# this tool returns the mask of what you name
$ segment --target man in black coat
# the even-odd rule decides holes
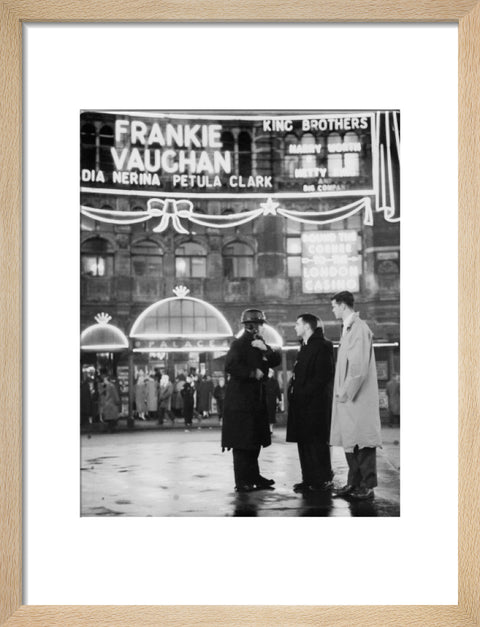
[[[289,385],[289,406],[286,438],[288,442],[297,442],[302,475],[302,482],[294,485],[294,492],[323,491],[331,489],[333,476],[330,454],[329,442],[331,419],[334,366],[333,345],[324,336],[317,317],[307,313],[299,316],[296,321],[295,330],[302,343],[294,368],[293,375]]]
[[[246,492],[256,489],[271,489],[274,481],[260,476],[258,458],[261,447],[269,446],[271,441],[266,399],[265,383],[269,369],[279,365],[281,358],[279,353],[272,350],[261,337],[261,327],[266,322],[264,313],[256,309],[249,309],[242,313],[241,322],[244,326],[244,333],[233,341],[226,357],[225,370],[229,378],[226,386],[222,430],[222,448],[233,449],[233,460],[236,492]]]

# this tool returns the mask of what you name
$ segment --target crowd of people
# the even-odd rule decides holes
[[[214,382],[209,374],[198,375],[192,367],[189,374],[181,372],[172,380],[168,374],[157,369],[146,372],[140,368],[134,383],[133,418],[143,421],[155,421],[160,425],[171,423],[173,425],[176,419],[183,420],[186,431],[192,427],[195,419],[200,429],[203,420],[215,414],[220,425],[222,421],[225,392],[225,377],[221,376]],[[81,426],[85,427],[94,423],[103,423],[107,431],[112,431],[117,424],[121,414],[121,394],[118,381],[109,374],[108,368],[97,369],[92,365],[82,371],[81,392]]]
[[[295,328],[300,346],[288,388],[288,412],[286,440],[297,444],[302,479],[292,487],[295,492],[331,492],[336,496],[357,500],[368,500],[374,498],[374,489],[377,485],[376,451],[381,445],[381,430],[378,386],[372,332],[354,309],[354,297],[349,291],[338,292],[331,299],[333,316],[342,322],[342,335],[335,365],[333,345],[324,335],[322,321],[313,313],[302,313],[297,318]],[[235,487],[236,492],[250,492],[254,490],[273,490],[275,481],[260,474],[258,460],[261,448],[271,445],[267,391],[269,371],[280,364],[280,352],[272,349],[262,337],[262,328],[266,321],[264,313],[257,309],[246,309],[240,319],[246,331],[231,344],[226,360],[225,369],[229,379],[226,389],[221,445],[223,450],[232,450]],[[330,450],[331,446],[343,447],[348,467],[348,478],[345,485],[334,488]],[[399,390],[399,385],[388,394]]]
[[[197,375],[192,367],[189,374],[181,372],[172,381],[169,375],[158,368],[147,372],[140,368],[134,383],[133,417],[141,421],[155,421],[158,425],[175,424],[176,419],[183,420],[186,432],[191,429],[195,420],[197,424],[197,429],[201,429],[202,421],[215,415],[219,425],[222,423],[226,384],[226,377],[220,376],[214,381],[209,374]],[[81,426],[85,427],[94,423],[103,423],[107,431],[112,431],[117,424],[121,414],[121,394],[118,381],[110,375],[107,368],[97,369],[93,366],[89,366],[82,372],[81,393]],[[270,429],[273,430],[282,397],[279,384],[271,369],[266,385],[267,391],[267,403]]]
[[[107,431],[113,431],[117,424],[120,415],[121,407],[121,396],[118,381],[110,377],[107,368],[101,368],[98,372],[93,365],[82,371],[81,391],[81,426],[86,426],[96,422],[103,423]]]
[[[213,398],[216,402],[216,410],[218,421],[222,421],[225,390],[225,377],[220,377],[215,385],[210,374],[198,375],[192,369],[189,374],[179,373],[172,382],[168,374],[159,370],[146,373],[140,370],[135,385],[135,416],[142,420],[155,419],[161,426],[168,420],[173,424],[176,418],[183,419],[186,430],[192,427],[194,418],[199,422],[197,428],[201,428],[202,420],[212,415]]]

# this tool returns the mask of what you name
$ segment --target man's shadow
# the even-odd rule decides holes
[[[332,514],[333,504],[331,492],[312,492],[302,494],[302,501],[298,515],[304,517],[328,517]]]
[[[234,498],[233,505],[233,517],[253,517],[258,516],[258,507],[259,503],[258,498],[258,493],[253,492],[249,493],[237,493]]]

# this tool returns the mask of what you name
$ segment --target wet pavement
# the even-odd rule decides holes
[[[292,485],[301,479],[296,444],[285,443],[285,428],[275,429],[272,445],[260,452],[260,469],[263,476],[275,479],[275,490],[265,490],[244,494],[234,493],[232,452],[221,452],[219,427],[206,423],[200,431],[196,425],[188,432],[181,428],[143,428],[115,433],[94,433],[81,435],[81,516],[203,516],[344,516],[395,517],[400,515],[400,477],[399,428],[382,428],[384,448],[378,450],[377,461],[379,484],[375,491],[375,500],[368,502],[351,502],[342,498],[332,498],[330,494],[314,494],[303,496],[292,491]],[[346,482],[347,466],[343,450],[334,446],[332,450],[332,462],[335,474],[334,483],[339,486]]]

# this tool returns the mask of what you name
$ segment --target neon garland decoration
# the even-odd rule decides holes
[[[282,216],[290,220],[302,223],[322,225],[346,219],[364,210],[364,224],[369,226],[373,225],[373,216],[371,199],[367,197],[358,200],[343,207],[323,212],[309,211],[300,212],[283,208],[275,201],[270,196],[265,202],[261,203],[260,208],[236,214],[222,215],[206,215],[202,213],[195,213],[192,201],[184,199],[180,200],[170,199],[152,198],[148,200],[146,211],[136,212],[96,209],[81,205],[81,214],[101,222],[128,225],[144,222],[154,218],[160,218],[158,225],[153,228],[153,232],[161,233],[167,230],[170,225],[179,233],[184,234],[190,233],[182,224],[181,219],[201,226],[224,229],[240,226],[255,219],[260,216]]]

